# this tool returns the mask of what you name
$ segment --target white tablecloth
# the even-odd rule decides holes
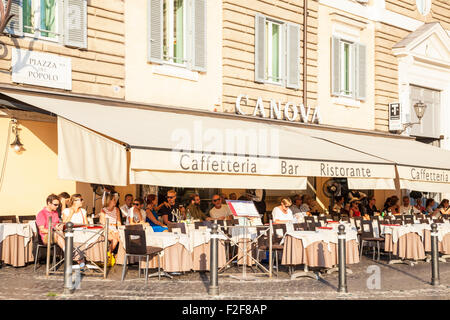
[[[392,234],[392,238],[394,243],[396,243],[400,237],[408,233],[413,232],[418,234],[423,239],[423,230],[431,230],[431,224],[407,224],[409,225],[396,226],[392,226],[382,225],[381,230],[382,234]],[[450,232],[450,224],[443,223],[445,224],[438,223],[438,241],[442,241],[445,235]]]
[[[103,229],[96,229],[78,228],[74,228],[73,231],[73,243],[82,243],[87,246],[88,245],[96,243],[101,235],[103,234]]]
[[[16,235],[23,236],[24,238],[24,246],[26,247],[31,238],[32,238],[33,234],[36,234],[36,229],[35,222],[33,221],[29,221],[31,222],[20,224],[22,223],[0,223],[0,242],[1,242],[7,237],[12,235]]]

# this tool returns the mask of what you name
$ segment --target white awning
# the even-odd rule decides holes
[[[395,190],[395,184],[393,179],[373,178],[374,179],[354,178],[348,178],[347,180],[349,189],[354,190]]]
[[[81,182],[103,184],[108,185],[125,186],[127,183],[127,161],[125,148],[121,145],[63,118],[58,117],[58,177],[61,179],[73,180]]]
[[[129,145],[131,150],[130,173],[130,183],[135,183],[168,186],[213,187],[283,189],[305,189],[307,176],[360,178],[367,179],[395,179],[395,167],[391,161],[304,134],[300,128],[288,126],[268,124],[255,120],[232,119],[201,114],[196,115],[162,110],[152,110],[105,101],[76,98],[53,94],[20,93],[12,90],[2,90],[3,94],[36,107],[46,110]]]
[[[347,146],[355,150],[358,150],[367,154],[373,155],[395,163],[397,167],[400,184],[400,188],[420,191],[433,192],[449,192],[450,188],[450,151],[446,150],[403,137],[390,137],[360,134],[353,134],[301,128],[301,132],[310,136]]]

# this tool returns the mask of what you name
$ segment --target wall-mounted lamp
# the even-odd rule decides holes
[[[13,142],[9,145],[17,152],[19,152],[23,149],[23,145],[20,140],[19,135],[19,131],[20,129],[18,127],[17,119],[13,118],[11,121],[13,125],[12,130],[13,134],[15,134],[15,138]]]
[[[415,103],[413,107],[417,118],[418,118],[418,122],[411,123],[413,122],[403,124],[403,128],[402,132],[404,132],[407,128],[412,126],[416,124],[420,124],[426,110],[427,106],[426,104],[421,101],[420,101],[416,103]]]

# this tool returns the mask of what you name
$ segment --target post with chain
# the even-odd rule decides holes
[[[434,286],[438,286],[440,284],[439,267],[439,261],[438,240],[437,224],[432,222],[431,226],[431,251],[432,256],[431,260],[432,272],[431,284]]]
[[[347,293],[346,269],[346,255],[345,232],[345,226],[341,224],[338,228],[338,257],[339,279],[339,283],[338,292],[343,293]]]
[[[69,294],[73,292],[72,268],[73,250],[73,222],[67,222],[65,230],[65,244],[64,277],[64,294]]]
[[[208,291],[209,295],[219,295],[218,278],[218,224],[214,223],[212,227],[210,242],[210,283]]]

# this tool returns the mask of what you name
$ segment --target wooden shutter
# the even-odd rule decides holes
[[[83,49],[87,48],[87,0],[64,0],[64,45],[69,47],[73,47]]]
[[[366,70],[366,46],[362,44],[355,44],[356,50],[355,61],[356,59],[356,75],[355,79],[356,85],[356,99],[361,100],[366,100],[366,94],[367,90],[366,89],[367,84],[366,77],[367,79]]]
[[[19,37],[23,36],[23,19],[22,4],[22,0],[13,0],[11,4],[10,15],[14,15],[10,20],[6,26],[4,32]],[[6,12],[6,10],[7,1],[3,0],[4,7]]]
[[[300,29],[299,25],[289,23],[287,26],[287,44],[286,48],[287,52],[287,68],[286,73],[287,77],[286,82],[286,87],[294,89],[299,89],[300,68]]]
[[[193,11],[193,49],[194,47],[192,61],[193,62],[192,69],[198,71],[205,72],[207,68],[207,49],[206,47],[207,43],[206,39],[207,39],[206,29],[207,25],[207,13],[206,0],[194,0],[193,3],[194,6]]]
[[[163,59],[163,0],[149,0],[148,3],[148,61],[156,63],[162,63]]]
[[[266,19],[262,14],[257,13],[255,17],[255,82],[260,83],[264,83],[265,77],[265,29]]]
[[[341,64],[340,58],[341,60],[340,53],[340,38],[336,37],[333,36],[331,42],[332,40],[331,47],[331,94],[337,96],[339,96],[341,92],[340,91],[340,62]]]

